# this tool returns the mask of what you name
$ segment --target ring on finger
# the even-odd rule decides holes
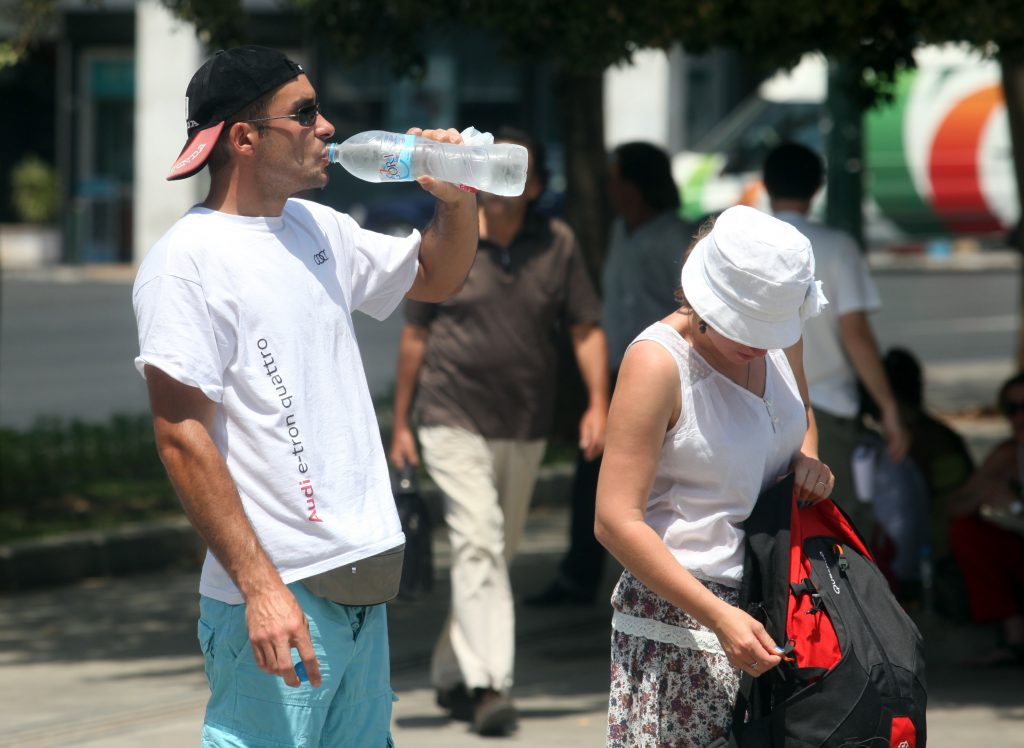
[[[759,667],[759,663],[757,662],[753,662],[748,666],[752,669],[756,669]]]

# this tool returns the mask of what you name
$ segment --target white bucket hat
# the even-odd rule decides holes
[[[785,348],[797,342],[801,335],[803,320],[817,315],[828,303],[814,274],[815,264],[810,241],[792,225],[747,206],[735,206],[724,211],[718,218],[711,232],[696,244],[682,268],[681,285],[687,302],[700,317],[725,337],[751,347],[766,349]]]

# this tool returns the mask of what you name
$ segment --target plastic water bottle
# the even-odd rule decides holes
[[[328,145],[328,160],[332,163],[339,163],[352,175],[369,182],[411,181],[421,176],[429,176],[442,181],[463,185],[498,195],[517,196],[523,193],[527,174],[528,152],[525,147],[515,144],[470,145],[442,143],[420,136],[379,131],[367,131],[352,136],[342,143]]]

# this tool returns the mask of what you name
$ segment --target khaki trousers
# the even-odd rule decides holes
[[[431,669],[434,686],[448,689],[462,682],[469,688],[489,688],[507,692],[513,683],[515,622],[508,567],[521,538],[546,440],[490,440],[463,429],[431,425],[418,430],[425,466],[444,496],[444,511],[451,547],[451,576],[452,598],[448,619],[434,650]]]

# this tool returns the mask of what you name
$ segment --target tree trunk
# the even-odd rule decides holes
[[[1012,241],[1018,252],[1024,254],[1024,58],[1001,60],[1003,90],[1007,108],[1010,134],[1018,193],[1018,221],[1012,232]],[[1024,274],[1022,274],[1022,287],[1019,303],[1018,342],[1016,356],[1018,370],[1024,370]]]
[[[857,92],[858,80],[862,73],[860,67],[851,63],[830,61],[828,77],[827,109],[832,125],[826,137],[827,159],[827,190],[826,223],[850,234],[864,248],[862,208],[863,196],[863,142],[862,133],[863,111]]]
[[[567,185],[566,200],[566,220],[575,231],[595,283],[599,285],[600,274],[607,249],[609,214],[605,182],[607,157],[604,143],[603,72],[574,73],[560,70],[557,74],[556,82],[565,149]]]
[[[606,254],[609,223],[609,209],[605,184],[607,157],[604,144],[603,72],[581,74],[558,71],[554,87],[557,92],[565,154],[567,184],[565,218],[576,234],[596,288],[600,291],[601,272]],[[569,452],[578,442],[578,427],[580,416],[587,405],[586,391],[574,357],[568,331],[563,328],[560,333],[557,389],[552,444],[557,451]]]

